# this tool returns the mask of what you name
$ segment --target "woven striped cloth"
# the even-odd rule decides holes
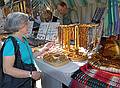
[[[120,74],[111,73],[106,71],[101,70],[94,67],[87,63],[88,64],[83,65],[85,66],[80,67],[80,69],[75,72],[74,73],[71,77],[73,78],[71,82],[71,88],[120,88]]]

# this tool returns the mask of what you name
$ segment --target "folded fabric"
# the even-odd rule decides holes
[[[71,77],[74,79],[71,81],[71,88],[87,88],[85,87],[90,88],[88,87],[92,88],[90,87],[95,88],[120,88],[120,74],[117,74],[101,70],[94,67],[87,63],[88,64],[86,64],[79,69],[75,72],[74,73]],[[82,87],[80,87],[81,85],[82,83]]]

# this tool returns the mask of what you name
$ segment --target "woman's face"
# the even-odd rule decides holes
[[[26,23],[27,24],[23,24],[25,25],[21,28],[20,33],[24,35],[26,35],[28,32],[28,24]]]
[[[45,22],[49,22],[52,18],[52,15],[48,14],[47,14],[45,20],[47,21]]]

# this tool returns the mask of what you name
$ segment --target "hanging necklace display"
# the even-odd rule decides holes
[[[59,41],[61,48],[63,48],[65,50],[66,56],[67,54],[69,58],[73,61],[79,61],[86,60],[86,55],[85,53],[88,48],[86,47],[89,47],[89,43],[93,42],[94,47],[95,47],[97,43],[95,42],[97,41],[96,36],[97,32],[96,34],[97,31],[96,30],[98,25],[96,24],[74,24],[70,25],[61,25],[57,28],[60,28],[58,29]],[[92,33],[93,36],[90,39],[90,35],[89,31],[90,32],[89,28],[93,28],[91,29],[95,30],[95,33]],[[83,57],[85,56],[85,58]]]

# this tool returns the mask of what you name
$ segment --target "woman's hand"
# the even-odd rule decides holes
[[[53,42],[49,42],[45,44],[43,48],[44,51],[46,51],[50,49],[51,47],[55,45],[55,43]]]
[[[56,44],[53,42],[49,42],[45,44],[43,48],[41,48],[39,52],[34,53],[35,55],[35,57],[40,56],[42,55],[52,47]]]
[[[32,78],[35,80],[39,80],[41,77],[41,72],[36,71],[32,71]]]

